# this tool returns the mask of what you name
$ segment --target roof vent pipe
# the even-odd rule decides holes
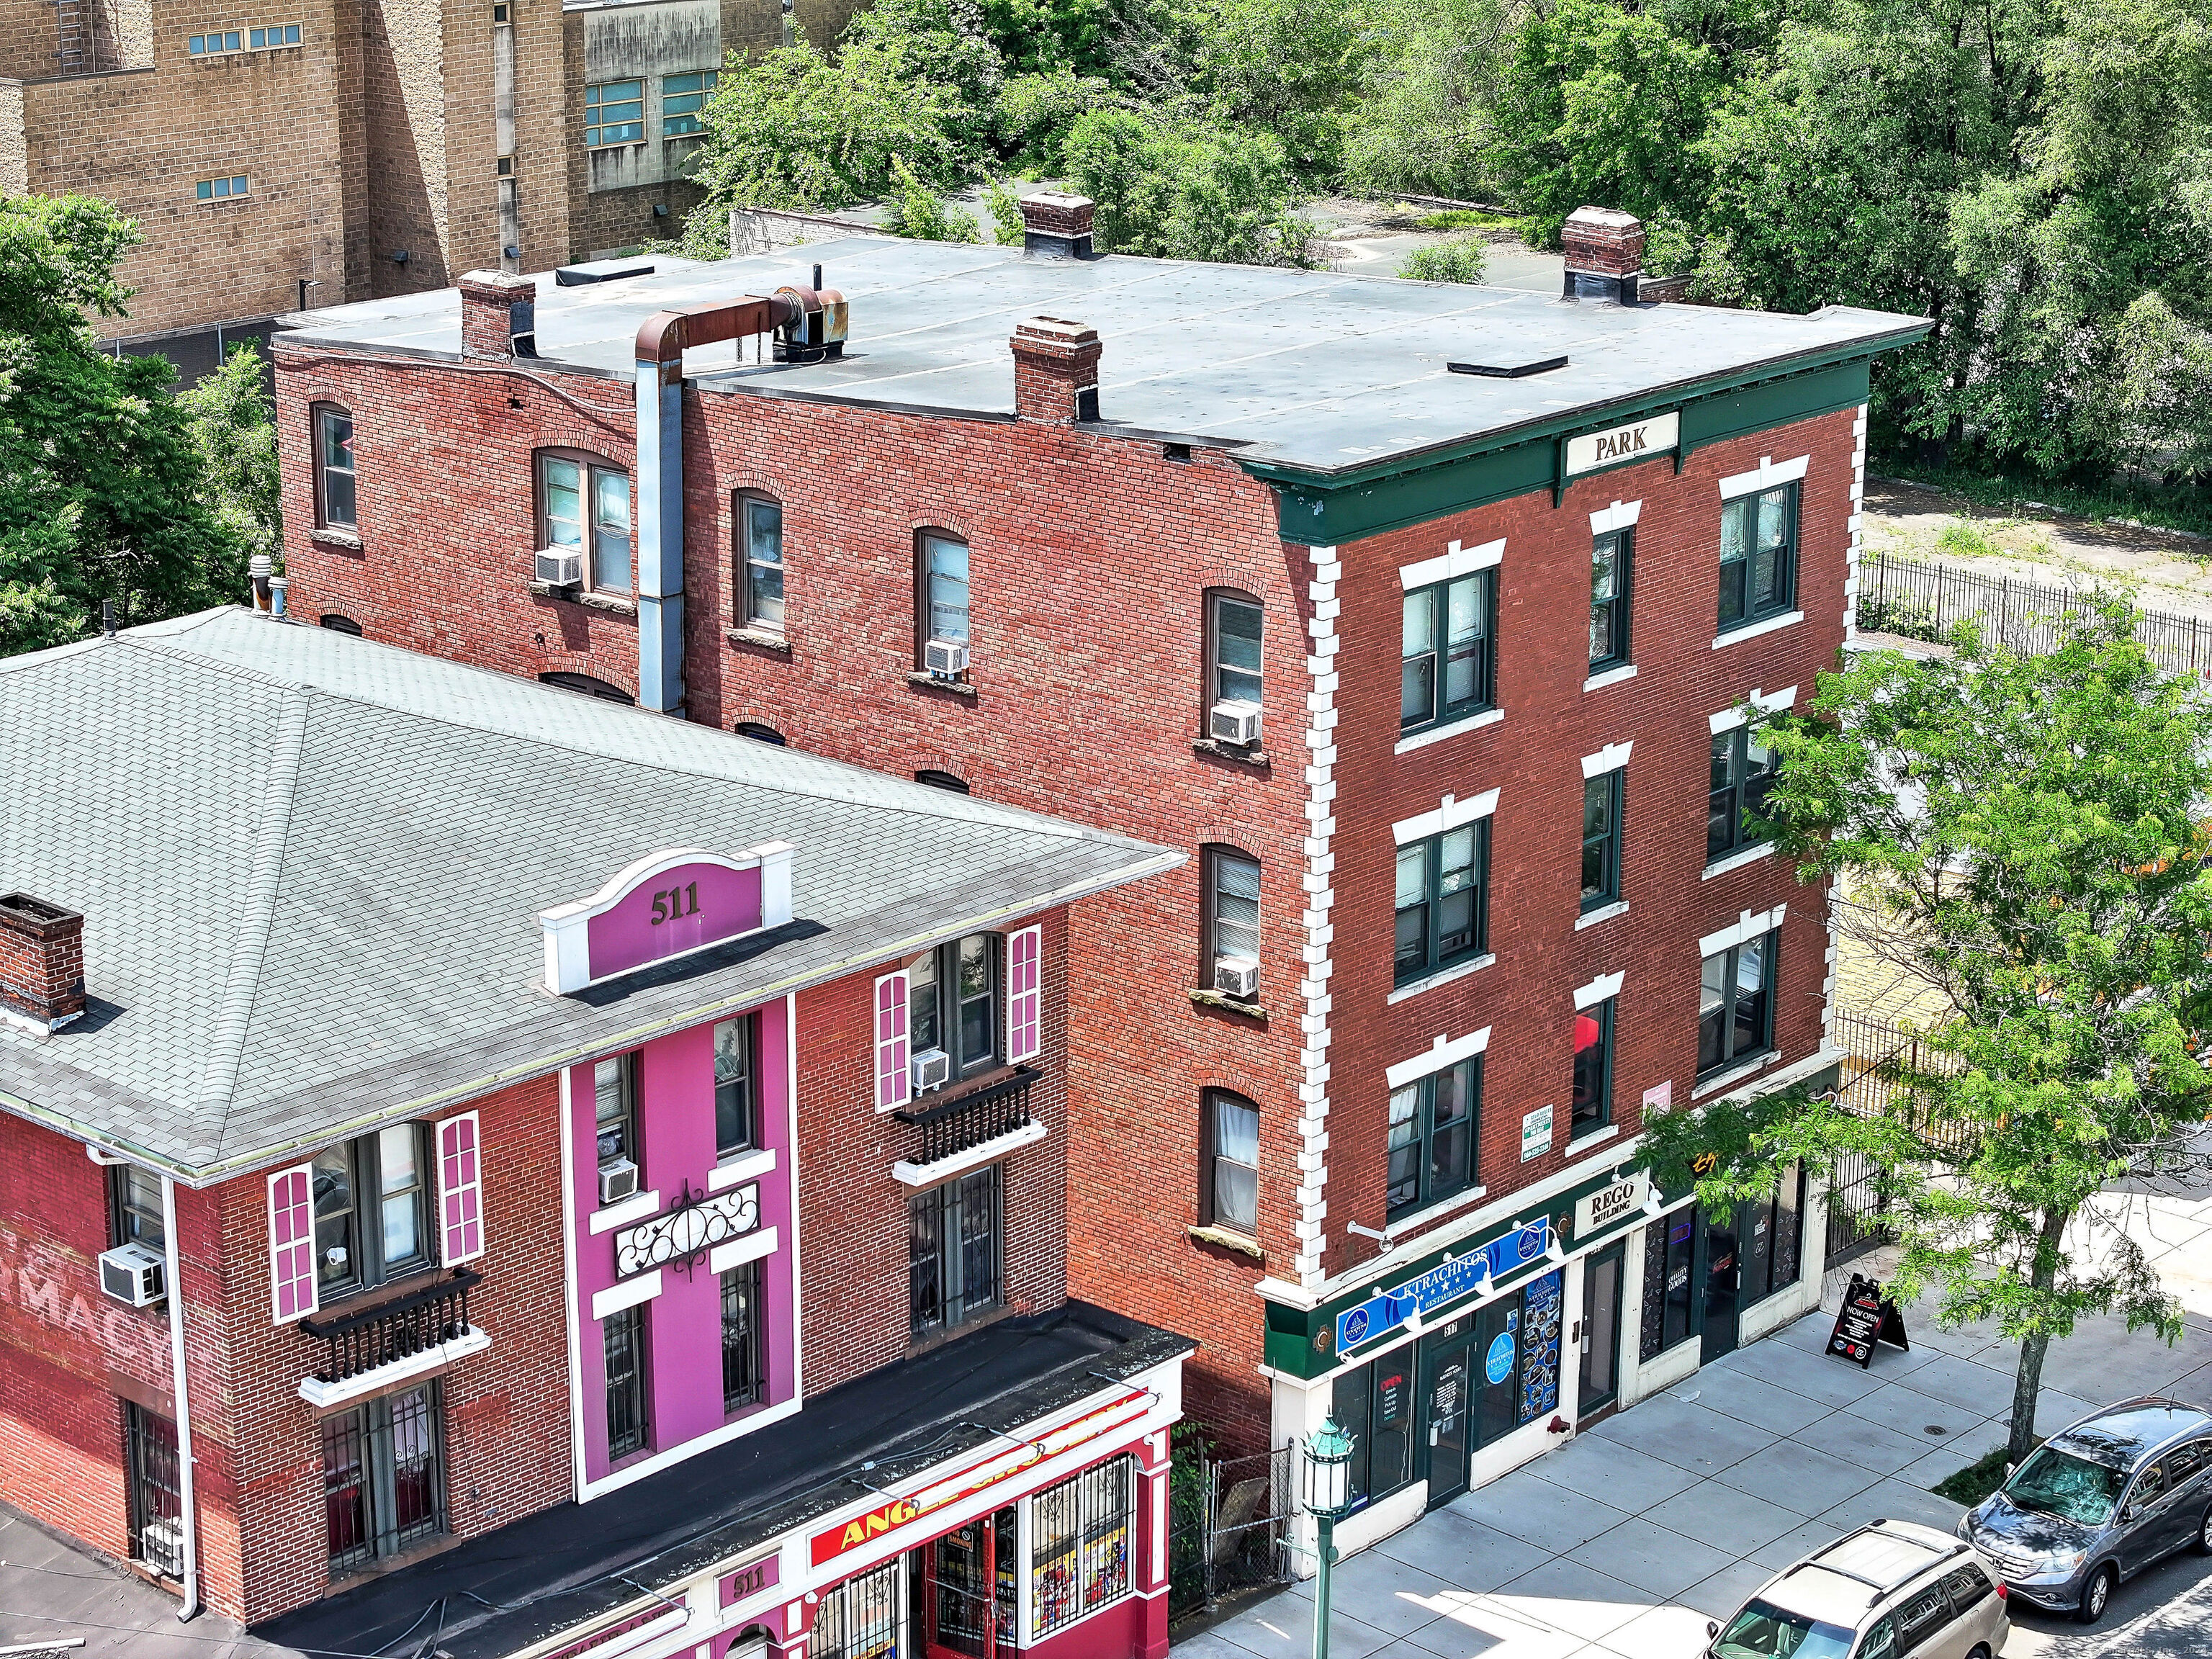
[[[255,611],[264,612],[269,609],[270,599],[270,582],[272,568],[270,555],[255,554],[250,556],[249,568],[252,601]]]

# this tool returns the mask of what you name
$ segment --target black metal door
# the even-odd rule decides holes
[[[1704,1290],[1701,1364],[1735,1350],[1738,1345],[1737,1318],[1741,1279],[1738,1231],[1733,1209],[1721,1215],[1705,1214],[1701,1245]]]

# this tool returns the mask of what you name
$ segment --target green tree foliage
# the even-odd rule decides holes
[[[1327,184],[1341,171],[1345,130],[1371,51],[1361,13],[1346,0],[1212,0],[1198,29],[1191,84],[1211,120],[1225,127],[1269,133],[1281,144],[1294,175],[1310,184]]]
[[[204,502],[208,488],[191,421],[168,389],[173,369],[161,356],[114,357],[99,347],[86,317],[122,315],[128,292],[115,276],[118,262],[137,240],[137,229],[109,204],[87,198],[0,198],[0,655],[69,641],[97,624],[102,600],[114,600],[123,617],[143,621],[188,611],[244,593],[247,543]]]
[[[1406,259],[1399,273],[1402,278],[1441,283],[1480,283],[1486,270],[1485,247],[1478,238],[1465,236],[1419,247]]]
[[[266,386],[267,371],[259,355],[249,345],[235,349],[215,371],[176,398],[203,467],[202,501],[250,552],[281,556],[282,530],[279,468],[272,400]]]
[[[1198,126],[1170,127],[1123,110],[1087,115],[1073,128],[1066,143],[1069,182],[1097,204],[1093,243],[1105,252],[1263,264],[1308,264],[1311,225],[1289,209],[1296,185],[1279,143],[1268,135]]]
[[[1957,659],[1923,662],[1879,652],[1822,679],[1809,716],[1766,725],[1783,769],[1768,808],[1803,877],[1843,881],[1844,923],[1944,1011],[1924,1029],[1922,1059],[1891,1066],[1889,1105],[1874,1116],[1852,1116],[1799,1091],[1646,1118],[1656,1174],[1681,1180],[1700,1152],[1718,1160],[1698,1189],[1713,1202],[1771,1191],[1778,1172],[1800,1158],[1820,1168],[1845,1152],[1865,1152],[1888,1167],[1889,1218],[1905,1246],[1897,1288],[1934,1291],[1944,1323],[1989,1319],[2020,1346],[2011,1435],[2015,1460],[2034,1444],[2034,1401],[2047,1346],[2090,1314],[2113,1312],[2174,1337],[2181,1315],[2142,1254],[2118,1227],[2114,1184],[2184,1168],[2212,1104],[2199,1021],[2211,970],[2202,944],[2212,922],[2212,866],[2197,815],[2212,793],[2212,705],[2191,679],[2164,677],[2132,637],[2128,613],[2116,605],[2083,625],[2048,656],[2016,658],[1960,630]]]

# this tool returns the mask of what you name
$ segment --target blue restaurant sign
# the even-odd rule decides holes
[[[1542,1218],[1375,1295],[1337,1316],[1336,1346],[1339,1355],[1394,1331],[1415,1316],[1448,1306],[1478,1291],[1486,1283],[1542,1257],[1553,1244],[1553,1229],[1549,1218]]]

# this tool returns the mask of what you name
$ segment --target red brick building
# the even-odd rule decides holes
[[[1070,908],[1181,862],[1175,852],[313,628],[233,609],[0,664],[0,760],[14,783],[0,857],[0,1500],[289,1644],[320,1650],[382,1647],[441,1607],[446,1652],[846,1658],[924,1641],[957,1653],[1156,1659],[1166,1650],[1166,1449],[1189,1340],[1068,1298]],[[963,1033],[959,1073],[923,1099],[910,1089],[911,1016]]]
[[[1830,1065],[1827,911],[1759,838],[1765,757],[1746,716],[1803,700],[1850,630],[1869,361],[1925,325],[1840,307],[1802,318],[1637,302],[1641,228],[1621,215],[1577,216],[1564,296],[1090,256],[1087,204],[1034,199],[1025,250],[857,240],[578,287],[525,278],[308,316],[276,349],[291,604],[296,615],[1008,802],[1103,823],[1189,854],[1176,875],[1082,907],[1071,930],[1072,1288],[1202,1339],[1189,1370],[1192,1415],[1232,1445],[1280,1445],[1334,1409],[1361,1438],[1355,1546],[1805,1309],[1818,1291],[1820,1195],[1802,1184],[1725,1216],[1650,1191],[1635,1157],[1643,1112],[1817,1076]],[[349,447],[319,464],[314,434],[336,428]]]

